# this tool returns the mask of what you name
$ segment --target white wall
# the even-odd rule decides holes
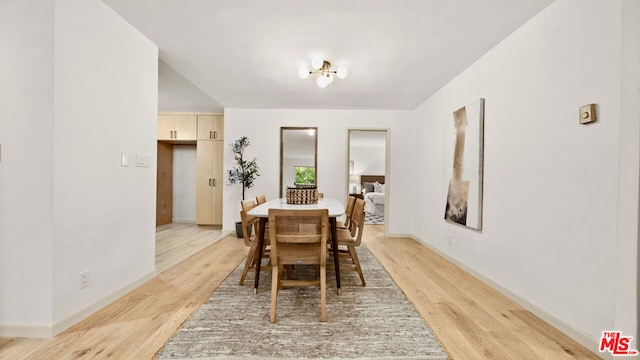
[[[384,146],[351,146],[350,155],[351,160],[354,161],[354,174],[363,175],[385,175],[385,161],[386,151]]]
[[[414,193],[421,204],[414,219],[413,232],[417,238],[448,256],[512,296],[541,316],[595,351],[602,331],[622,328],[635,338],[637,289],[635,281],[638,204],[637,200],[638,174],[623,174],[619,164],[621,152],[629,156],[638,168],[637,127],[628,150],[620,147],[621,25],[620,1],[576,0],[559,0],[548,7],[422,104],[415,110],[420,138],[417,153],[426,155],[416,169]],[[443,145],[444,115],[481,97],[485,98],[484,219],[481,233],[447,223],[442,219],[445,203],[444,180]],[[635,224],[635,237],[621,239],[618,235],[618,197],[622,181],[629,182],[635,194]],[[616,271],[620,249],[634,252],[627,260],[634,274],[618,284]],[[579,125],[578,108],[587,103],[598,103],[598,121],[590,125]],[[621,309],[614,309],[620,295],[634,297]],[[621,311],[633,326],[627,326],[616,320]],[[636,93],[632,106],[640,104]],[[453,245],[446,243],[450,235]]]
[[[638,296],[638,287],[629,284],[639,284],[640,269],[637,261],[640,257],[638,242],[640,238],[640,187],[638,183],[640,176],[640,35],[640,2],[633,0],[623,0],[621,5],[622,21],[622,36],[621,43],[622,51],[621,74],[621,116],[619,154],[618,230],[617,239],[618,239],[616,268],[616,298],[614,323],[624,334],[631,334],[635,331],[635,349],[639,347],[637,337],[640,333],[638,318],[640,304]],[[634,308],[636,312],[629,310]]]
[[[2,54],[11,54],[9,62],[1,67],[9,94],[3,93],[2,120],[1,200],[2,269],[0,287],[0,334],[7,336],[50,336],[75,323],[155,273],[155,167],[157,115],[157,48],[99,0],[59,0],[54,3],[42,1],[2,3],[2,31],[12,39],[2,38]],[[137,154],[150,156],[151,167],[119,166],[122,152],[128,153],[133,160]],[[90,286],[79,290],[79,272],[90,269]]]
[[[155,271],[155,200],[157,113],[157,47],[100,0],[58,0],[55,11],[55,46],[53,160],[53,208],[54,224],[53,257],[54,323],[65,322],[80,311],[138,280],[147,277]],[[138,154],[151,157],[151,167],[135,167],[133,160],[130,167],[120,167],[121,152],[126,152],[134,158]],[[91,271],[91,285],[81,291],[78,286],[79,273],[87,269]]]
[[[52,322],[52,212],[52,175],[53,69],[54,3],[47,0],[0,2],[0,78],[2,82],[0,89],[0,184],[0,336],[28,334],[34,327]],[[10,325],[12,332],[4,331]]]
[[[318,127],[318,185],[326,197],[346,199],[348,170],[347,148],[348,128],[390,129],[390,148],[391,152],[390,167],[391,174],[406,174],[413,165],[404,157],[413,151],[414,143],[406,140],[414,138],[410,111],[300,110],[225,109],[225,142],[224,167],[225,171],[231,167],[233,159],[228,144],[241,136],[247,136],[251,143],[245,154],[249,158],[257,157],[261,176],[256,180],[254,188],[248,190],[246,197],[251,198],[263,192],[270,199],[277,198],[279,194],[279,172],[280,126],[303,126]],[[411,229],[410,215],[413,211],[410,207],[393,205],[410,203],[413,198],[410,188],[411,178],[391,175],[389,181],[392,186],[388,190],[390,198],[389,203],[390,213],[387,231],[391,234],[408,234]],[[235,221],[239,220],[241,192],[240,185],[225,186],[224,197],[223,228],[232,231]]]
[[[159,59],[158,72],[158,111],[175,111],[198,112],[223,112],[223,106],[213,99],[176,71],[163,61]]]

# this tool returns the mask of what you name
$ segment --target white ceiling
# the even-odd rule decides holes
[[[102,0],[159,46],[161,60],[226,108],[413,109],[554,0],[329,0],[322,2],[285,0]],[[315,84],[315,79],[300,79],[296,73],[300,65],[308,64],[315,54],[321,55],[335,67],[342,65],[348,67],[349,75],[345,80],[337,79],[323,90]]]

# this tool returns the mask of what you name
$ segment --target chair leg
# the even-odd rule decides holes
[[[320,277],[321,299],[321,317],[320,321],[322,322],[326,322],[327,321],[326,317],[326,265],[321,265],[320,268]]]
[[[248,253],[244,268],[240,279],[239,281],[239,285],[243,285],[245,279],[249,269],[254,266],[253,265],[254,261],[255,263],[255,258],[257,255],[257,244],[251,243]]]
[[[360,277],[362,284],[362,286],[366,286],[365,280],[363,274],[357,254],[356,250],[354,246],[349,246],[348,248],[352,259],[355,265],[355,267]]]
[[[278,280],[278,290],[283,289],[282,281],[281,280],[283,279],[286,272],[285,268],[286,269],[288,269],[289,264],[285,267],[284,265],[280,265],[278,268],[279,273]],[[290,270],[289,272],[289,276],[291,276]]]
[[[279,286],[279,280],[278,267],[273,265],[272,270],[272,284],[271,299],[271,303],[270,322],[275,324],[276,320],[276,312],[277,298]]]

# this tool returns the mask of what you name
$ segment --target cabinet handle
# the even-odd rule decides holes
[[[177,139],[178,135],[177,137],[177,131],[174,131],[174,139]]]
[[[212,180],[210,177],[209,181],[209,185],[210,187],[214,185],[212,185]]]
[[[213,179],[213,185],[214,187],[217,186],[216,183],[216,179]]]
[[[217,131],[214,131],[213,134],[213,139],[217,139]]]

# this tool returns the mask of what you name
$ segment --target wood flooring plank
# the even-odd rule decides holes
[[[246,256],[248,250],[243,241],[232,236],[223,237],[217,229],[199,227],[191,224],[170,224],[159,227],[157,233],[157,262],[167,267],[154,278],[52,339],[34,339],[0,338],[0,359],[151,359],[173,335],[182,323],[200,306],[228,275]],[[431,329],[452,359],[537,359],[599,359],[593,353],[496,291],[413,239],[385,237],[383,225],[366,225],[362,242],[378,260],[399,286]]]
[[[379,261],[413,304],[453,359],[575,359],[598,359],[599,357],[565,335],[560,336],[550,330],[558,331],[514,302],[413,239],[407,238],[390,238],[384,237],[382,226],[370,226],[365,228],[364,244]],[[553,334],[550,338],[545,335]]]

